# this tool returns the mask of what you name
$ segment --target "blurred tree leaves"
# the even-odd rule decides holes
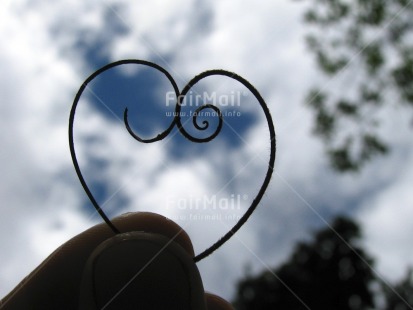
[[[351,74],[351,86],[342,86],[340,90],[330,87],[326,84],[316,86],[309,91],[306,101],[314,114],[314,134],[322,139],[333,168],[340,172],[357,171],[376,156],[386,154],[389,150],[388,143],[380,133],[380,127],[383,121],[383,107],[400,106],[413,107],[413,1],[409,0],[304,0],[310,5],[303,18],[308,28],[307,43],[310,50],[314,55],[318,68],[327,80],[339,75],[345,70]]]
[[[359,226],[349,218],[337,217],[331,226],[315,232],[311,242],[298,244],[287,262],[272,271],[266,271],[254,276],[249,271],[237,285],[237,293],[234,303],[237,310],[268,310],[272,309],[287,310],[315,309],[320,310],[362,310],[372,309],[399,310],[410,309],[413,304],[413,283],[412,272],[409,272],[407,277],[394,287],[390,287],[373,272],[373,260],[362,247],[360,241],[361,235]],[[375,298],[380,293],[382,297],[382,305],[376,305]],[[372,287],[376,287],[373,293]]]
[[[313,309],[324,310],[367,309],[373,305],[373,296],[369,289],[369,285],[374,278],[370,267],[372,260],[358,244],[360,233],[359,227],[353,222],[347,218],[339,217],[333,222],[332,229],[326,228],[315,233],[314,240],[310,243],[299,243],[288,262],[272,272],[265,272],[255,277],[250,277],[239,282],[236,303],[237,310],[258,309]]]
[[[406,276],[400,283],[396,284],[393,290],[388,288],[387,286],[384,286],[384,289],[386,297],[386,303],[385,310],[411,310],[413,303],[413,270],[409,270]]]

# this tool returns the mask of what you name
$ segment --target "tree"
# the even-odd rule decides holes
[[[307,36],[308,47],[315,57],[317,66],[325,78],[330,80],[345,72],[348,80],[346,84],[332,90],[327,82],[314,87],[308,94],[306,102],[314,113],[314,132],[323,142],[333,168],[340,172],[357,171],[375,156],[386,154],[389,150],[388,143],[380,132],[380,127],[385,119],[387,109],[404,107],[413,108],[413,41],[411,35],[413,28],[413,2],[409,0],[308,0],[310,5],[305,14],[305,22],[310,29]]]
[[[386,304],[385,310],[408,310],[412,309],[413,301],[413,270],[409,270],[409,271],[404,279],[394,286],[393,290],[388,287],[389,286],[384,285],[384,288]]]
[[[255,277],[249,276],[238,283],[236,299],[234,303],[238,310],[250,310],[282,309],[295,310],[304,309],[331,310],[370,309],[373,305],[373,296],[368,287],[374,279],[371,269],[372,260],[359,245],[360,230],[357,224],[347,218],[339,217],[334,222],[331,228],[325,228],[315,233],[314,240],[309,243],[299,243],[289,260],[276,270],[264,272]]]

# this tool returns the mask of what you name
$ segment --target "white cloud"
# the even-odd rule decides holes
[[[85,48],[100,44],[98,53],[113,60],[130,57],[155,59],[173,74],[179,85],[183,85],[194,75],[204,70],[215,68],[233,70],[254,84],[266,100],[272,112],[277,132],[277,150],[276,171],[269,189],[257,211],[235,237],[200,265],[206,288],[229,299],[233,293],[235,280],[240,277],[246,263],[251,262],[254,272],[264,268],[263,263],[273,266],[288,257],[294,241],[308,237],[309,228],[322,226],[325,218],[341,212],[356,213],[365,227],[367,246],[378,258],[378,269],[389,277],[400,277],[413,251],[409,246],[411,203],[410,194],[412,155],[409,131],[400,132],[394,144],[399,153],[373,164],[359,176],[336,176],[327,170],[320,144],[309,136],[311,118],[301,103],[303,93],[317,77],[311,66],[312,60],[306,55],[302,35],[305,29],[300,25],[301,8],[298,4],[285,1],[248,2],[242,5],[229,1],[217,1],[209,5],[187,0],[172,3],[112,1],[105,5],[97,1],[48,1],[32,3],[21,1],[2,5],[0,24],[0,38],[4,43],[0,52],[1,73],[0,80],[0,161],[1,177],[0,258],[1,296],[8,292],[15,284],[59,244],[99,220],[94,217],[87,218],[80,210],[85,198],[71,166],[67,142],[67,124],[70,106],[76,90],[94,65],[85,63]],[[167,159],[167,142],[143,145],[132,140],[123,127],[106,121],[91,108],[82,105],[77,115],[76,130],[80,165],[86,169],[91,159],[98,158],[108,163],[98,176],[105,177],[109,195],[116,194],[105,206],[117,212],[131,210],[155,211],[174,218],[187,229],[198,253],[220,237],[234,224],[233,220],[186,221],[178,216],[188,214],[185,208],[165,208],[169,198],[175,202],[181,199],[217,195],[218,199],[240,193],[248,196],[235,211],[237,216],[244,212],[263,180],[269,148],[267,132],[262,122],[247,133],[239,149],[231,149],[218,140],[198,159],[192,152],[181,161]],[[92,146],[85,139],[96,135],[99,128],[101,137]],[[118,207],[119,197],[126,197],[125,206]],[[202,5],[202,11],[193,9]],[[393,129],[386,128],[390,136]]]
[[[109,52],[111,59],[116,60],[126,58],[142,58],[155,57],[163,62],[165,55],[180,47],[181,42],[185,41],[190,25],[189,21],[196,15],[193,10],[195,5],[194,1],[186,0],[173,1],[175,2],[166,3],[162,1],[141,2],[113,1],[107,1],[105,6],[111,16],[111,19],[114,19],[124,27],[128,33],[117,37],[112,40]],[[168,66],[169,62],[162,64]]]
[[[390,162],[387,167],[375,167],[378,182],[381,186],[365,199],[360,207],[357,217],[361,223],[366,236],[365,243],[366,247],[377,259],[377,271],[388,279],[394,281],[405,276],[407,269],[413,265],[413,247],[409,238],[413,232],[412,227],[413,207],[411,186],[413,182],[413,161],[409,128],[399,129],[400,134],[391,139],[392,152],[386,160]],[[391,120],[392,125],[388,132],[390,137],[394,137],[394,123],[403,123],[410,117],[406,114],[401,117],[397,115]]]
[[[50,251],[76,232],[79,232],[86,227],[80,223],[67,229],[67,219],[62,215],[69,213],[76,217],[79,204],[79,187],[73,186],[74,176],[70,168],[70,159],[67,149],[67,136],[66,123],[74,88],[78,81],[71,64],[60,57],[60,52],[53,43],[47,19],[43,18],[20,3],[13,3],[8,6],[3,4],[0,37],[4,43],[0,53],[0,60],[2,71],[0,87],[1,117],[0,127],[1,155],[0,166],[2,171],[0,192],[1,202],[0,208],[1,244],[2,250],[0,255],[2,284],[0,288],[0,295],[4,295],[37,265]],[[47,231],[52,233],[53,229],[48,230],[47,226],[52,225],[58,218],[62,218],[62,234],[58,237],[49,237],[46,245],[44,239],[42,244],[34,242],[39,233]]]

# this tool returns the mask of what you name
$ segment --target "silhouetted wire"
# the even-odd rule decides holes
[[[193,258],[197,262],[208,256],[216,250],[232,237],[242,226],[248,219],[257,207],[265,192],[269,184],[273,172],[276,152],[276,139],[274,127],[270,112],[263,98],[253,85],[243,78],[235,73],[219,69],[206,71],[196,76],[188,82],[181,92],[179,92],[178,86],[168,71],[156,64],[148,61],[132,59],[127,59],[114,62],[104,66],[89,76],[81,86],[75,97],[70,114],[69,123],[69,143],[71,155],[74,167],[82,186],[93,205],[99,214],[116,235],[120,232],[107,216],[97,202],[86,183],[78,163],[75,150],[73,132],[74,120],[77,106],[82,95],[88,84],[100,74],[119,65],[135,64],[147,66],[151,67],[159,71],[166,76],[171,83],[174,89],[176,97],[176,103],[174,117],[170,125],[165,131],[150,139],[144,139],[137,135],[132,129],[129,124],[128,117],[128,108],[124,109],[124,122],[127,130],[133,138],[142,143],[152,143],[163,139],[168,136],[172,129],[176,126],[181,134],[190,141],[198,143],[204,143],[213,140],[221,131],[223,124],[223,119],[222,114],[217,106],[210,104],[204,104],[196,109],[192,117],[192,121],[195,128],[201,131],[209,128],[209,121],[203,120],[202,125],[198,124],[198,116],[203,109],[212,109],[218,117],[218,125],[214,132],[208,136],[203,138],[197,138],[187,132],[184,128],[181,121],[180,113],[184,98],[194,85],[203,79],[209,76],[225,76],[235,80],[242,84],[252,93],[259,103],[265,115],[270,135],[270,142],[271,148],[267,171],[263,182],[258,193],[245,213],[232,228],[232,229],[211,246]]]

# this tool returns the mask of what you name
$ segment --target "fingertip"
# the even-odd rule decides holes
[[[173,221],[161,215],[150,212],[135,212],[131,213],[125,213],[111,220],[114,224],[121,232],[142,231],[159,234],[167,237],[173,240],[185,249],[191,257],[195,257],[193,246],[189,236],[182,227]]]
[[[111,309],[193,309],[206,310],[204,291],[201,277],[193,259],[183,247],[163,236],[146,232],[138,232],[134,232],[118,234],[99,245],[93,252],[86,263],[81,284],[79,309],[102,309],[109,305]]]
[[[228,302],[224,299],[216,295],[208,293],[205,293],[205,296],[208,310],[234,310],[233,306]]]

